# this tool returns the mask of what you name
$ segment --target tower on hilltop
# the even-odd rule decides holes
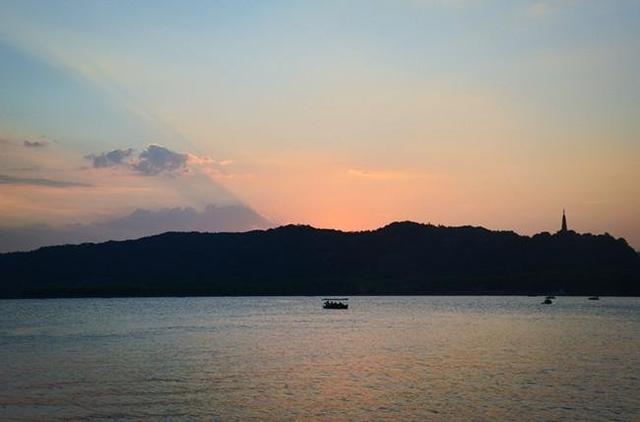
[[[565,211],[563,208],[562,222],[560,232],[562,233],[566,233],[568,230],[567,225],[567,221],[565,213]]]

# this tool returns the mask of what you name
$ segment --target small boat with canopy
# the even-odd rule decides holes
[[[326,299],[322,299],[324,303],[323,304],[323,309],[348,309],[349,306],[346,302],[350,299],[346,298],[324,298]]]

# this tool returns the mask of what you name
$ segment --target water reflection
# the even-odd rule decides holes
[[[0,301],[0,352],[5,363],[0,371],[0,415],[19,419],[165,417],[188,416],[227,419],[291,419],[308,418],[369,420],[374,419],[432,420],[615,419],[630,420],[640,414],[640,400],[635,392],[640,391],[640,299],[604,298],[596,303],[580,298],[559,298],[550,308],[539,305],[539,298],[501,297],[355,297],[348,311],[323,310],[318,298],[214,298],[12,301]]]

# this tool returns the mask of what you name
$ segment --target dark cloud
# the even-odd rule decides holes
[[[203,231],[207,232],[228,231],[240,231],[257,228],[263,228],[271,226],[270,222],[250,208],[242,205],[222,206],[208,205],[202,212],[190,207],[182,208],[168,208],[157,210],[138,209],[124,217],[115,219],[103,224],[113,230],[133,233],[139,236],[170,231]]]
[[[202,211],[198,211],[193,208],[168,208],[157,210],[139,209],[128,215],[103,222],[70,225],[60,228],[53,228],[42,224],[25,227],[0,229],[0,253],[23,250],[31,250],[43,246],[130,239],[153,235],[169,231],[233,232],[267,228],[273,226],[270,222],[250,208],[242,205],[224,206],[209,205]]]
[[[0,184],[19,185],[37,185],[42,186],[63,188],[66,187],[86,187],[91,186],[84,183],[63,181],[40,178],[30,178],[16,177],[4,175],[0,175]]]
[[[126,149],[117,149],[112,151],[106,152],[97,155],[93,154],[85,156],[86,159],[91,160],[94,168],[103,168],[129,164],[127,160],[129,158],[133,155],[134,150],[131,148]]]
[[[162,146],[152,144],[139,154],[139,158],[137,162],[133,163],[132,167],[135,171],[145,175],[156,175],[163,172],[172,172],[185,170],[188,158],[188,154],[182,154],[174,152]]]
[[[85,156],[86,159],[91,160],[94,168],[103,168],[119,166],[128,168],[139,174],[150,176],[157,175],[161,173],[174,173],[184,171],[187,169],[188,154],[177,153],[159,145],[151,144],[134,158],[134,151],[132,148],[124,149],[119,149],[99,154],[93,154]]]
[[[31,141],[25,140],[22,145],[28,148],[41,148],[46,147],[49,145],[48,142],[44,141]]]

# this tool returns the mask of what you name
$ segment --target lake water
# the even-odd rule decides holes
[[[331,420],[640,420],[640,298],[603,298],[599,301],[560,297],[550,306],[540,305],[541,297],[351,297],[349,310],[322,310],[320,298],[290,297],[282,298],[157,298],[36,300],[0,301],[0,420],[184,418],[231,420],[280,420],[313,418]]]

